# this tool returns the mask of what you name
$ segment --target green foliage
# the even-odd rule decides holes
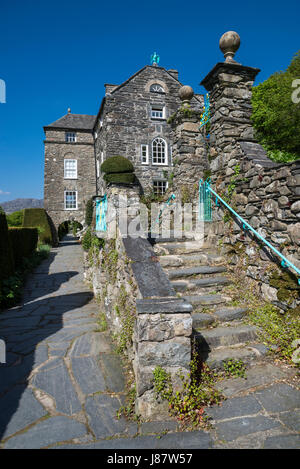
[[[17,211],[10,214],[6,215],[7,221],[8,226],[11,227],[11,226],[13,227],[22,226],[23,224],[23,210],[19,211]]]
[[[101,165],[101,172],[103,172],[107,174],[118,173],[133,173],[134,169],[133,165],[130,160],[122,156],[114,156],[105,160]]]
[[[91,228],[89,227],[84,235],[82,239],[82,246],[85,251],[89,251],[90,247],[91,249],[92,237]]]
[[[58,237],[60,241],[61,241],[64,236],[69,232],[69,223],[70,222],[66,221],[62,223],[61,223],[58,228]]]
[[[21,298],[22,290],[24,283],[29,272],[30,272],[35,268],[45,259],[49,256],[50,249],[50,245],[40,245],[37,251],[33,252],[29,258],[23,258],[22,262],[14,274],[10,276],[4,280],[0,281],[0,309],[15,306]]]
[[[114,173],[110,174],[106,174],[104,175],[104,179],[107,183],[126,184],[133,184],[135,181],[135,175],[132,173]]]
[[[294,349],[292,346],[293,341],[300,338],[300,326],[299,315],[294,315],[292,309],[284,314],[279,313],[278,309],[271,304],[267,304],[249,313],[249,321],[253,324],[259,327],[259,337],[262,342],[270,348],[270,352],[276,355],[278,358],[290,360]]]
[[[102,332],[106,331],[108,327],[105,313],[104,312],[100,312],[98,316],[99,319],[97,321],[98,326],[96,330],[96,332]]]
[[[224,369],[226,377],[237,377],[246,378],[246,367],[243,361],[242,360],[234,359],[227,359],[223,364]]]
[[[90,226],[92,222],[93,216],[93,211],[94,207],[93,200],[92,198],[88,200],[85,207],[85,221],[88,226]]]
[[[0,272],[0,281],[7,278],[12,275],[13,275],[14,271],[14,261],[13,252],[9,235],[8,230],[7,222],[5,213],[0,206],[0,267],[1,265]]]
[[[10,227],[8,230],[14,257],[16,267],[21,265],[23,258],[29,257],[35,250],[37,246],[38,240],[38,232],[37,228],[28,228]]]
[[[82,224],[75,220],[71,223],[72,231],[73,236],[76,237],[77,233],[77,231],[82,229],[83,228]]]
[[[180,373],[178,374],[182,384],[180,391],[174,392],[170,374],[160,367],[156,367],[153,373],[154,381],[154,387],[157,399],[167,400],[169,403],[169,411],[171,415],[176,417],[184,427],[190,426],[199,427],[206,425],[208,419],[204,411],[204,407],[221,402],[222,396],[214,387],[216,376],[209,368],[209,367],[200,361],[197,353],[195,351],[190,366],[190,372],[187,377]]]
[[[253,88],[252,101],[253,110],[252,117],[253,125],[256,131],[256,135],[260,143],[264,145],[270,157],[276,161],[284,162],[299,158],[300,154],[300,104],[293,103],[291,97],[296,88],[292,88],[292,82],[296,79],[300,77],[300,51],[298,51],[292,60],[286,71],[277,72],[269,77],[266,81]]]
[[[24,209],[23,227],[40,227],[39,240],[40,242],[48,244],[52,244],[52,234],[46,211],[42,208],[32,208],[28,209]]]

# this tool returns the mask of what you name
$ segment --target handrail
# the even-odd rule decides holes
[[[294,270],[300,275],[300,270],[273,246],[262,236],[245,220],[226,203],[210,186],[210,181],[208,180],[204,182],[200,179],[199,184],[203,184],[204,183],[207,189],[216,196],[216,204],[218,204],[218,200],[220,200],[236,217],[242,221],[244,230],[246,225],[260,240],[261,240],[270,248],[282,259],[281,266],[285,268],[290,267]],[[300,276],[298,279],[298,283],[300,286]]]
[[[158,216],[155,222],[154,223],[155,226],[159,221],[161,217],[162,213],[166,207],[172,205],[172,204],[176,197],[175,194],[171,194],[171,195],[164,204],[162,208],[161,208]]]

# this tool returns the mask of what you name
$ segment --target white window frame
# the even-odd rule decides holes
[[[151,119],[160,120],[166,119],[165,118],[165,106],[163,105],[158,105],[152,104],[151,107]],[[157,113],[161,113],[161,115],[156,115]]]
[[[65,158],[64,161],[64,179],[77,179],[78,177],[77,164],[77,160],[75,159]],[[70,162],[70,161],[75,162],[75,166],[74,171],[75,176],[68,176],[66,175],[68,170],[68,168],[66,168],[67,164],[65,163]],[[70,168],[69,169],[70,171]]]
[[[66,143],[75,143],[77,140],[77,136],[75,132],[66,132],[65,135],[65,139]]]
[[[67,210],[77,210],[78,208],[78,199],[77,195],[78,195],[77,191],[73,190],[65,190],[64,193],[64,209]],[[71,193],[75,194],[76,207],[67,207],[67,193]]]
[[[152,160],[152,165],[164,166],[168,166],[168,146],[166,141],[160,137],[155,137],[157,138],[153,139],[151,146]],[[154,162],[154,153],[153,149],[154,147],[154,143],[157,141],[159,141],[164,143],[164,161],[162,162]]]
[[[165,193],[168,189],[168,181],[164,180],[153,180],[153,190],[154,194],[160,196],[165,194]],[[158,195],[154,190],[154,184],[157,183],[165,184],[165,188],[164,192],[160,192]]]
[[[141,164],[145,164],[143,165],[149,164],[149,149],[148,145],[144,144],[141,144],[140,148],[140,152]],[[143,161],[143,158],[146,157],[146,161]],[[145,151],[145,155],[144,153]]]

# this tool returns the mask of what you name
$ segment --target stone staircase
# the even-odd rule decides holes
[[[154,249],[178,296],[184,298],[193,305],[194,310],[192,314],[194,334],[201,356],[211,368],[218,369],[222,368],[224,361],[231,359],[242,360],[245,364],[249,365],[262,359],[267,351],[266,347],[257,341],[257,327],[246,324],[244,320],[247,310],[243,305],[237,306],[230,306],[231,298],[223,289],[231,283],[228,273],[225,259],[219,255],[216,248],[204,246],[199,248],[200,242],[193,240],[170,238],[165,238],[155,242]]]

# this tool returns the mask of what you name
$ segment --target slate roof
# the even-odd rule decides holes
[[[68,113],[49,125],[44,127],[44,129],[61,129],[84,130],[88,130],[92,131],[96,120],[96,116],[92,115],[74,114]]]

